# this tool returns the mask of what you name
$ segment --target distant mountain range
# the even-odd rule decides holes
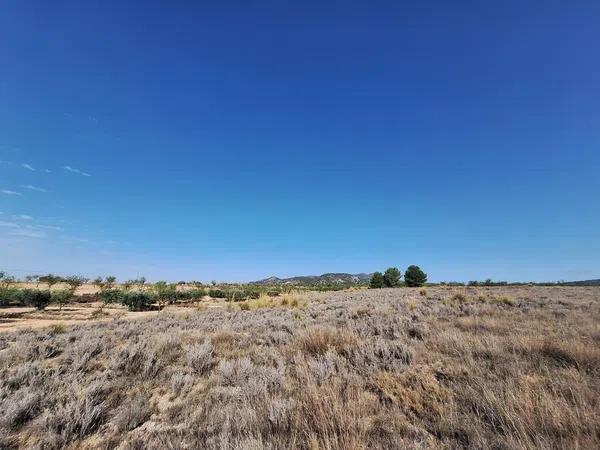
[[[579,286],[600,286],[600,279],[594,279],[590,280],[586,280],[578,281],[566,282],[560,284],[566,285]]]
[[[365,284],[369,282],[372,274],[362,273],[358,274],[340,273],[325,273],[327,274],[308,276],[300,276],[288,278],[279,278],[274,276],[261,280],[253,282],[250,284],[261,285],[284,285],[288,284],[293,285],[316,286],[323,285]]]
[[[290,285],[309,286],[354,285],[368,284],[371,278],[372,274],[368,273],[351,274],[347,273],[328,273],[320,275],[300,276],[286,278],[279,278],[274,276],[261,280],[252,282],[249,284],[260,285]],[[592,280],[569,281],[562,281],[555,283],[539,283],[540,285],[551,284],[566,286],[600,286],[600,279],[590,279]]]

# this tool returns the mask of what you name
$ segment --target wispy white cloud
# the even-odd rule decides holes
[[[29,230],[20,228],[19,228],[10,232],[9,234],[13,236],[24,237],[39,239],[43,239],[47,237],[46,233],[42,232]]]
[[[36,169],[29,164],[28,163],[24,163],[20,165],[22,166],[22,167],[28,170],[32,171],[36,171]]]
[[[67,165],[63,167],[63,169],[69,172],[75,173],[84,176],[89,177],[92,176],[88,173],[80,170],[81,169],[74,168],[68,165]]]
[[[33,218],[32,216],[23,214],[19,214],[21,215],[12,215],[13,219],[18,220],[32,220]]]
[[[58,231],[63,231],[63,228],[58,226],[50,225],[45,225],[39,224],[34,226],[36,228],[51,230]]]
[[[47,192],[49,192],[44,188],[43,188],[31,185],[23,185],[22,187],[29,190],[46,193]]]
[[[85,243],[89,242],[89,239],[80,237],[64,235],[62,235],[61,238],[67,240],[77,242]]]
[[[19,192],[15,191],[6,189],[2,189],[1,191],[0,189],[0,193],[2,193],[6,195],[23,195]]]
[[[15,223],[12,222],[0,221],[0,226],[3,227],[8,227],[15,228],[19,227],[19,225]]]

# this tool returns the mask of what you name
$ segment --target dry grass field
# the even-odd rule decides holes
[[[468,448],[473,449],[600,449],[600,288],[564,287],[436,288],[307,293],[298,298],[228,307],[140,313],[133,321],[119,315],[36,329],[24,328],[0,333],[0,448],[71,449],[398,449]]]

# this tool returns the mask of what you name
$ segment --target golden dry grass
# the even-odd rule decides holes
[[[303,294],[304,309],[284,307],[281,299],[242,311],[235,307],[200,311],[148,313],[148,318],[134,321],[121,320],[0,334],[0,448],[112,448],[305,449],[595,449],[600,447],[600,288],[428,288],[424,296],[418,289],[392,289]]]

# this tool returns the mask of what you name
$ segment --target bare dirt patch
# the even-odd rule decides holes
[[[32,307],[6,307],[0,308],[0,333],[24,329],[36,329],[54,326],[81,325],[99,322],[122,319],[127,320],[148,318],[159,315],[159,311],[151,311],[133,312],[120,305],[105,305],[100,302],[92,302],[88,303],[71,303],[61,309],[57,306],[50,306],[41,312]],[[162,313],[177,314],[195,311],[198,306],[191,305],[167,306]],[[202,308],[225,308],[225,301],[206,301],[202,303]]]

